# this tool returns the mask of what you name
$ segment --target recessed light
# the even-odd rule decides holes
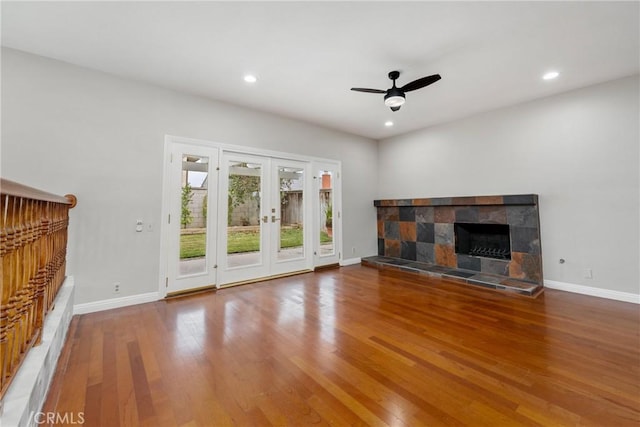
[[[255,83],[257,80],[256,76],[252,75],[245,75],[244,77],[244,81],[248,83]]]
[[[545,80],[552,80],[558,77],[559,76],[559,72],[555,71],[551,71],[544,74],[542,78]]]
[[[387,121],[384,123],[385,127],[390,127],[394,125],[395,124],[391,121]]]

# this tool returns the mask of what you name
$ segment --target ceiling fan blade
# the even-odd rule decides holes
[[[369,93],[384,94],[387,92],[384,90],[375,89],[359,88],[351,88],[352,91],[364,92]]]
[[[400,91],[407,92],[419,89],[427,86],[436,82],[442,78],[439,74],[429,76],[425,77],[413,81],[407,84],[400,88]]]

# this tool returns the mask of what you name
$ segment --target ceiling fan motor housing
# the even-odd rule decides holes
[[[387,92],[384,97],[384,102],[386,106],[393,107],[400,107],[405,101],[405,96],[404,92],[397,88],[396,88],[394,84],[394,87],[390,88]],[[393,110],[396,111],[398,110]]]

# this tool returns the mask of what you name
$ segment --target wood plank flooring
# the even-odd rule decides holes
[[[231,288],[187,297],[75,317],[43,412],[83,413],[86,426],[309,426],[313,425],[410,426],[466,425],[477,426],[560,426],[565,425],[640,426],[640,321],[638,305],[549,290],[537,299],[510,296],[433,279],[427,283],[409,274],[353,266]]]

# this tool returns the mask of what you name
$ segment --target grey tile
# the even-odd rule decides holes
[[[399,227],[399,223],[396,221],[385,221],[384,224],[384,236],[386,239],[399,240],[400,238]]]
[[[503,196],[503,200],[505,205],[530,205],[537,204],[537,195],[531,194],[525,195],[507,195]]]
[[[486,258],[481,258],[481,269],[482,273],[486,273],[499,275],[504,276],[508,276],[508,271],[509,261],[501,260]]]
[[[455,222],[478,223],[479,221],[478,219],[479,215],[478,208],[474,206],[469,207],[455,207]]]
[[[434,243],[452,245],[454,241],[454,224],[450,223],[436,223],[434,227]]]
[[[488,275],[484,274],[477,274],[473,276],[471,276],[468,280],[469,282],[478,283],[487,283],[495,285],[499,284],[505,279],[504,277]]]
[[[481,259],[479,258],[461,254],[457,254],[457,264],[458,268],[477,271],[481,271]]]
[[[427,271],[442,274],[451,271],[451,268],[447,267],[439,266],[435,265],[437,266],[433,266],[427,269]]]
[[[415,207],[415,218],[416,222],[421,223],[434,223],[434,208],[425,206]]]
[[[490,283],[483,282],[471,280],[472,279],[467,279],[467,282],[475,286],[480,286],[486,288],[492,289],[496,289],[496,285],[497,287],[498,285]]]
[[[506,206],[507,221],[510,226],[523,227],[538,228],[538,216],[537,209],[533,206]]]
[[[387,264],[396,265],[401,266],[406,265],[411,263],[411,261],[402,259],[393,258],[390,260],[384,262]]]
[[[511,241],[511,250],[514,252],[522,252],[530,254],[540,254],[540,242],[537,228],[521,227],[510,227]]]
[[[413,199],[400,199],[402,200],[398,200],[397,203],[398,206],[411,206],[413,203]]]
[[[445,198],[432,198],[431,201],[432,206],[450,206],[452,201],[453,200],[449,197]]]
[[[385,248],[384,239],[380,239],[379,237],[378,242],[378,255],[384,255]]]
[[[425,271],[429,269],[428,268],[432,266],[432,264],[421,262],[416,262],[406,265],[417,270]]]
[[[419,242],[430,243],[434,243],[434,223],[422,223],[418,222],[416,225],[416,241]]]
[[[432,243],[416,242],[416,260],[422,262],[430,263],[434,263],[435,261],[434,248],[434,244]]]
[[[475,275],[475,274],[476,273],[457,270],[451,270],[443,274],[443,276],[449,276],[456,277],[467,278],[471,277]]]
[[[406,221],[415,222],[416,219],[415,214],[415,208],[410,206],[404,206],[399,208],[399,217],[400,221]]]
[[[401,241],[401,259],[416,261],[416,242],[405,241]]]

